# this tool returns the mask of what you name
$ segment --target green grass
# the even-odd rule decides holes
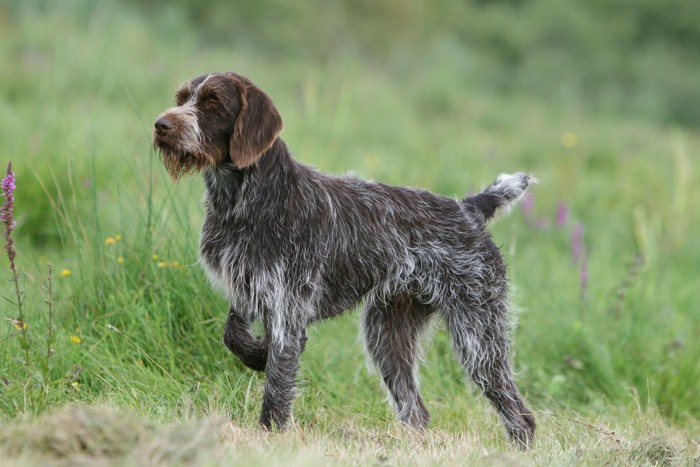
[[[0,164],[12,160],[17,177],[16,207],[18,254],[32,362],[24,365],[17,332],[8,321],[0,331],[0,440],[0,451],[18,464],[32,464],[41,458],[60,463],[92,458],[127,464],[283,462],[393,463],[670,464],[693,463],[700,426],[700,302],[696,268],[700,261],[697,166],[700,137],[694,127],[667,126],[665,116],[640,118],[589,103],[583,95],[545,97],[518,87],[505,92],[482,81],[463,45],[444,38],[427,43],[416,58],[402,45],[385,62],[342,47],[324,58],[298,57],[245,43],[215,43],[203,39],[176,6],[155,17],[121,4],[73,1],[60,6],[0,3]],[[440,325],[426,346],[426,363],[421,370],[423,393],[433,417],[430,432],[416,435],[397,426],[376,375],[368,372],[357,336],[357,314],[313,326],[303,358],[299,394],[294,406],[295,427],[287,434],[261,435],[256,429],[263,379],[238,363],[219,342],[227,304],[211,290],[197,263],[197,240],[202,218],[202,182],[196,177],[172,184],[150,146],[150,128],[153,117],[171,104],[177,84],[201,72],[230,69],[246,74],[271,95],[286,122],[283,137],[300,160],[334,173],[352,171],[386,183],[419,186],[453,197],[478,190],[501,172],[532,171],[540,178],[529,207],[494,225],[493,234],[509,263],[515,315],[514,349],[519,386],[535,410],[541,428],[534,451],[521,455],[508,447],[494,413],[465,381]],[[45,359],[47,332],[46,260],[53,262],[54,354]],[[572,262],[572,231],[582,225],[588,272],[588,286],[582,291],[580,265]],[[16,308],[3,300],[1,317],[16,318]],[[567,206],[567,221],[556,224],[558,205]],[[562,144],[566,132],[576,134],[576,144]],[[11,299],[10,283],[0,293]]]

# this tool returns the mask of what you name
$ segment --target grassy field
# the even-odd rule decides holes
[[[700,81],[698,70],[655,42],[629,58],[638,87],[629,101],[618,88],[589,94],[591,83],[576,83],[571,76],[590,65],[542,52],[520,69],[502,68],[503,55],[480,45],[487,24],[503,25],[507,18],[526,18],[534,31],[545,0],[537,0],[524,16],[513,16],[505,5],[484,12],[468,1],[476,28],[465,34],[435,34],[431,28],[399,35],[396,20],[415,26],[437,21],[421,1],[394,19],[396,3],[384,0],[384,22],[367,22],[356,43],[344,42],[353,11],[337,18],[321,8],[317,26],[309,23],[307,10],[289,11],[264,25],[236,18],[240,32],[259,27],[264,38],[258,45],[241,33],[226,36],[213,18],[211,32],[189,18],[185,2],[154,3],[157,14],[129,2],[0,2],[0,174],[10,160],[16,174],[15,233],[23,327],[13,282],[2,281],[0,344],[0,455],[12,465],[100,463],[135,465],[270,464],[538,464],[691,465],[700,462],[700,283],[696,278],[700,259],[700,190],[697,173],[700,144],[693,89],[684,101],[673,94]],[[352,172],[387,183],[418,186],[453,197],[479,190],[501,172],[531,171],[541,180],[521,209],[492,228],[509,266],[516,320],[513,346],[519,386],[536,413],[540,429],[533,450],[521,454],[508,445],[495,414],[464,378],[451,352],[449,338],[439,325],[426,347],[421,389],[433,418],[429,432],[418,434],[396,424],[377,375],[368,370],[357,337],[357,314],[313,326],[303,358],[292,429],[284,433],[261,434],[256,428],[263,378],[244,368],[219,342],[227,304],[211,290],[197,263],[198,232],[202,219],[202,182],[197,176],[172,184],[150,146],[150,129],[155,116],[172,104],[176,85],[195,75],[215,70],[235,70],[251,78],[273,98],[286,124],[282,136],[299,159],[331,173]],[[649,76],[644,65],[658,58],[674,76]],[[527,29],[503,28],[505,39],[522,36]],[[539,62],[547,74],[531,88]],[[296,19],[307,35],[289,27]],[[555,13],[563,20],[571,15],[563,8]],[[3,279],[12,277],[3,258]]]

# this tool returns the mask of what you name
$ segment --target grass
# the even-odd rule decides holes
[[[373,464],[388,465],[501,465],[505,464],[562,465],[568,464],[591,465],[611,464],[648,465],[692,464],[697,446],[683,444],[684,439],[668,427],[650,426],[646,417],[626,418],[624,423],[609,426],[596,419],[583,421],[551,413],[540,415],[541,425],[537,449],[525,454],[499,444],[500,429],[471,427],[465,432],[438,430],[422,433],[397,425],[378,428],[368,428],[349,420],[334,423],[333,428],[303,427],[295,424],[284,433],[266,433],[228,421],[225,414],[211,414],[205,418],[183,419],[169,423],[161,423],[99,406],[71,406],[35,419],[0,428],[0,432],[7,441],[0,448],[0,453],[13,464],[21,465],[37,463],[44,465],[60,464],[191,465],[365,465]]]
[[[700,258],[697,169],[698,130],[590,106],[582,96],[550,100],[519,90],[504,92],[471,78],[479,74],[460,43],[442,39],[433,41],[419,63],[400,44],[385,65],[346,48],[324,59],[265,54],[266,48],[206,42],[175,7],[154,18],[123,4],[73,1],[59,6],[0,3],[0,64],[0,116],[0,162],[12,161],[17,177],[16,206],[18,262],[30,348],[29,365],[11,322],[0,332],[0,452],[14,464],[103,462],[120,464],[339,463],[628,464],[671,465],[697,462],[700,372],[700,303],[696,273]],[[540,430],[532,453],[517,453],[507,445],[494,413],[464,380],[443,329],[436,329],[421,370],[423,393],[433,417],[429,433],[415,434],[396,425],[377,376],[367,371],[357,336],[357,315],[350,315],[311,328],[303,362],[293,430],[265,435],[255,429],[263,381],[230,356],[219,341],[227,304],[211,290],[196,262],[202,183],[197,177],[172,184],[150,147],[150,121],[167,106],[178,83],[201,72],[233,68],[250,77],[273,97],[285,121],[284,139],[300,159],[332,173],[352,171],[388,183],[420,186],[453,197],[476,191],[503,171],[531,170],[542,180],[522,210],[493,226],[494,236],[509,263],[517,325],[513,337],[518,384],[537,413]],[[49,326],[45,262],[54,264],[52,355],[44,360]],[[17,318],[14,305],[2,303],[2,318]],[[11,298],[9,286],[0,295]]]

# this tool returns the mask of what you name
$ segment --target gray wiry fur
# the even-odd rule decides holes
[[[535,421],[514,384],[509,359],[506,267],[486,228],[487,220],[520,200],[531,180],[527,174],[503,175],[479,195],[459,201],[412,188],[390,186],[357,178],[326,175],[294,160],[279,134],[282,122],[268,97],[242,76],[230,73],[202,76],[185,84],[178,93],[179,106],[167,111],[157,120],[153,141],[174,178],[195,169],[204,169],[207,211],[200,242],[201,262],[211,281],[232,303],[224,332],[224,344],[250,368],[267,373],[260,425],[283,427],[289,419],[299,361],[306,339],[305,328],[315,321],[335,316],[365,300],[361,329],[367,352],[378,370],[402,421],[420,429],[428,425],[429,413],[419,393],[418,368],[421,335],[436,314],[445,320],[457,356],[466,372],[498,411],[513,442],[525,447],[533,440]],[[264,336],[253,335],[250,325],[260,319],[265,329]],[[193,134],[199,134],[200,147],[192,149]]]

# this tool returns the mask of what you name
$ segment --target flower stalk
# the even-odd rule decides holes
[[[47,284],[47,289],[48,297],[46,302],[48,309],[48,335],[46,343],[46,369],[48,372],[48,362],[54,352],[52,345],[54,340],[53,331],[53,270],[52,265],[49,261],[47,264],[48,271]]]
[[[14,191],[16,188],[15,175],[12,171],[12,164],[10,162],[1,184],[2,192],[1,196],[5,198],[2,207],[0,207],[0,219],[4,227],[5,249],[9,262],[9,266],[16,300],[16,304],[18,311],[18,315],[16,319],[11,320],[21,334],[20,343],[21,347],[24,351],[25,359],[24,363],[28,365],[30,361],[29,349],[30,350],[26,324],[23,313],[23,295],[20,289],[19,280],[20,276],[17,270],[15,259],[16,255],[15,242],[12,235],[16,225],[14,218]]]

